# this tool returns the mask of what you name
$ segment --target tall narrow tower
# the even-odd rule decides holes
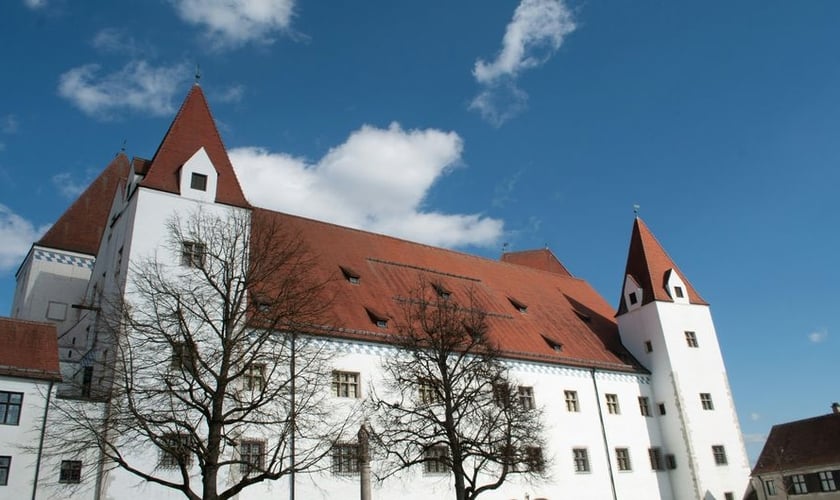
[[[741,498],[747,486],[750,470],[735,408],[708,303],[704,301],[639,217],[634,222],[617,318],[620,335],[624,344],[641,363],[650,369],[655,412],[662,431],[666,448],[664,452],[676,499],[725,500]]]

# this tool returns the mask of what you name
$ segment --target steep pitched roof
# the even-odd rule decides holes
[[[678,275],[686,286],[689,302],[693,304],[707,304],[693,287],[642,220],[637,217],[634,223],[626,266],[625,275],[631,275],[643,290],[642,305],[655,301],[663,301],[672,302],[673,300],[666,290],[666,282],[669,270],[673,269]],[[623,314],[627,309],[623,299],[624,295],[623,289],[619,304],[618,314]]]
[[[752,473],[754,475],[770,472],[793,470],[803,468],[833,465],[835,469],[840,463],[840,413],[832,413],[826,415],[773,426]]]
[[[47,380],[61,380],[58,357],[57,336],[55,326],[51,324],[7,318],[0,318],[0,375]]]
[[[40,246],[94,255],[98,252],[101,237],[107,224],[110,210],[117,189],[124,185],[129,172],[129,161],[125,154],[119,153],[103,171],[62,215],[36,244]]]
[[[512,264],[516,264],[568,276],[573,276],[549,249],[541,249],[512,252],[503,253],[501,260]]]
[[[179,193],[178,174],[180,168],[195,152],[204,147],[218,174],[216,202],[239,207],[250,207],[243,193],[214,121],[201,87],[196,84],[191,89],[171,125],[147,169],[147,173],[140,185],[146,187],[172,193]]]
[[[332,299],[330,312],[337,328],[327,329],[329,335],[385,343],[397,332],[396,325],[403,319],[406,301],[417,288],[422,274],[430,284],[439,282],[451,296],[451,300],[465,300],[468,293],[473,292],[480,308],[488,313],[489,334],[509,357],[561,364],[640,372],[645,371],[622,346],[611,307],[587,282],[567,275],[493,260],[267,210],[254,209],[251,241],[262,241],[261,233],[280,229],[279,233],[300,238],[316,261],[312,271],[321,279],[332,279],[327,293]],[[369,311],[375,311],[377,316],[391,318],[386,328],[377,327]],[[342,269],[353,269],[357,284],[348,279]],[[510,299],[528,307],[526,312],[521,312]],[[554,349],[562,344],[562,352]]]

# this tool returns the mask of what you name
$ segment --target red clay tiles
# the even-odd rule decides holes
[[[59,368],[57,338],[55,326],[51,324],[6,318],[0,318],[0,375],[60,381],[61,377]]]

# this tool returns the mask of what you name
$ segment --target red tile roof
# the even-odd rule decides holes
[[[632,276],[643,290],[643,298],[642,305],[655,301],[673,301],[666,289],[667,272],[673,268],[685,284],[690,304],[709,304],[703,300],[642,220],[637,217],[634,223],[628,255],[625,274]],[[623,289],[619,305],[618,314],[625,313],[627,309],[623,299],[624,295]]]
[[[753,476],[770,472],[784,471],[832,465],[835,470],[840,464],[840,413],[833,413],[825,415],[773,426],[752,473]]]
[[[10,318],[0,318],[0,375],[57,381],[61,380],[58,357],[57,336],[56,330],[53,324],[19,320]]]
[[[438,281],[450,292],[453,300],[464,300],[469,291],[473,292],[481,308],[487,311],[490,335],[509,357],[570,365],[645,372],[621,344],[611,306],[586,282],[568,275],[484,258],[262,209],[255,209],[253,221],[254,242],[261,240],[260,233],[271,227],[282,227],[283,234],[298,234],[317,261],[314,270],[320,279],[332,279],[329,294],[334,297],[330,310],[336,325],[329,334],[335,336],[385,342],[396,332],[395,321],[389,321],[387,328],[378,328],[371,319],[370,311],[399,321],[403,319],[404,299],[412,297],[422,274],[430,284]],[[341,268],[352,270],[359,275],[359,284],[353,284],[345,279]],[[527,305],[527,312],[519,312],[509,298]],[[562,352],[557,352],[550,343],[563,345]]]
[[[544,249],[530,250],[514,252],[509,252],[503,253],[501,260],[509,263],[516,264],[555,273],[573,276],[549,249]]]
[[[129,163],[126,155],[120,152],[91,184],[62,215],[36,244],[40,246],[94,255],[98,252],[101,238],[107,223],[113,200],[118,188],[125,185],[129,169]]]
[[[216,202],[241,207],[250,207],[241,189],[201,88],[197,84],[192,87],[149,165],[145,176],[140,185],[146,187],[172,193],[179,193],[178,173],[181,167],[195,152],[204,147],[218,174]]]

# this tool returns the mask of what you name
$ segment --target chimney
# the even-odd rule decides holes
[[[836,402],[835,402],[831,405],[832,411],[835,414],[840,414],[840,403]]]

